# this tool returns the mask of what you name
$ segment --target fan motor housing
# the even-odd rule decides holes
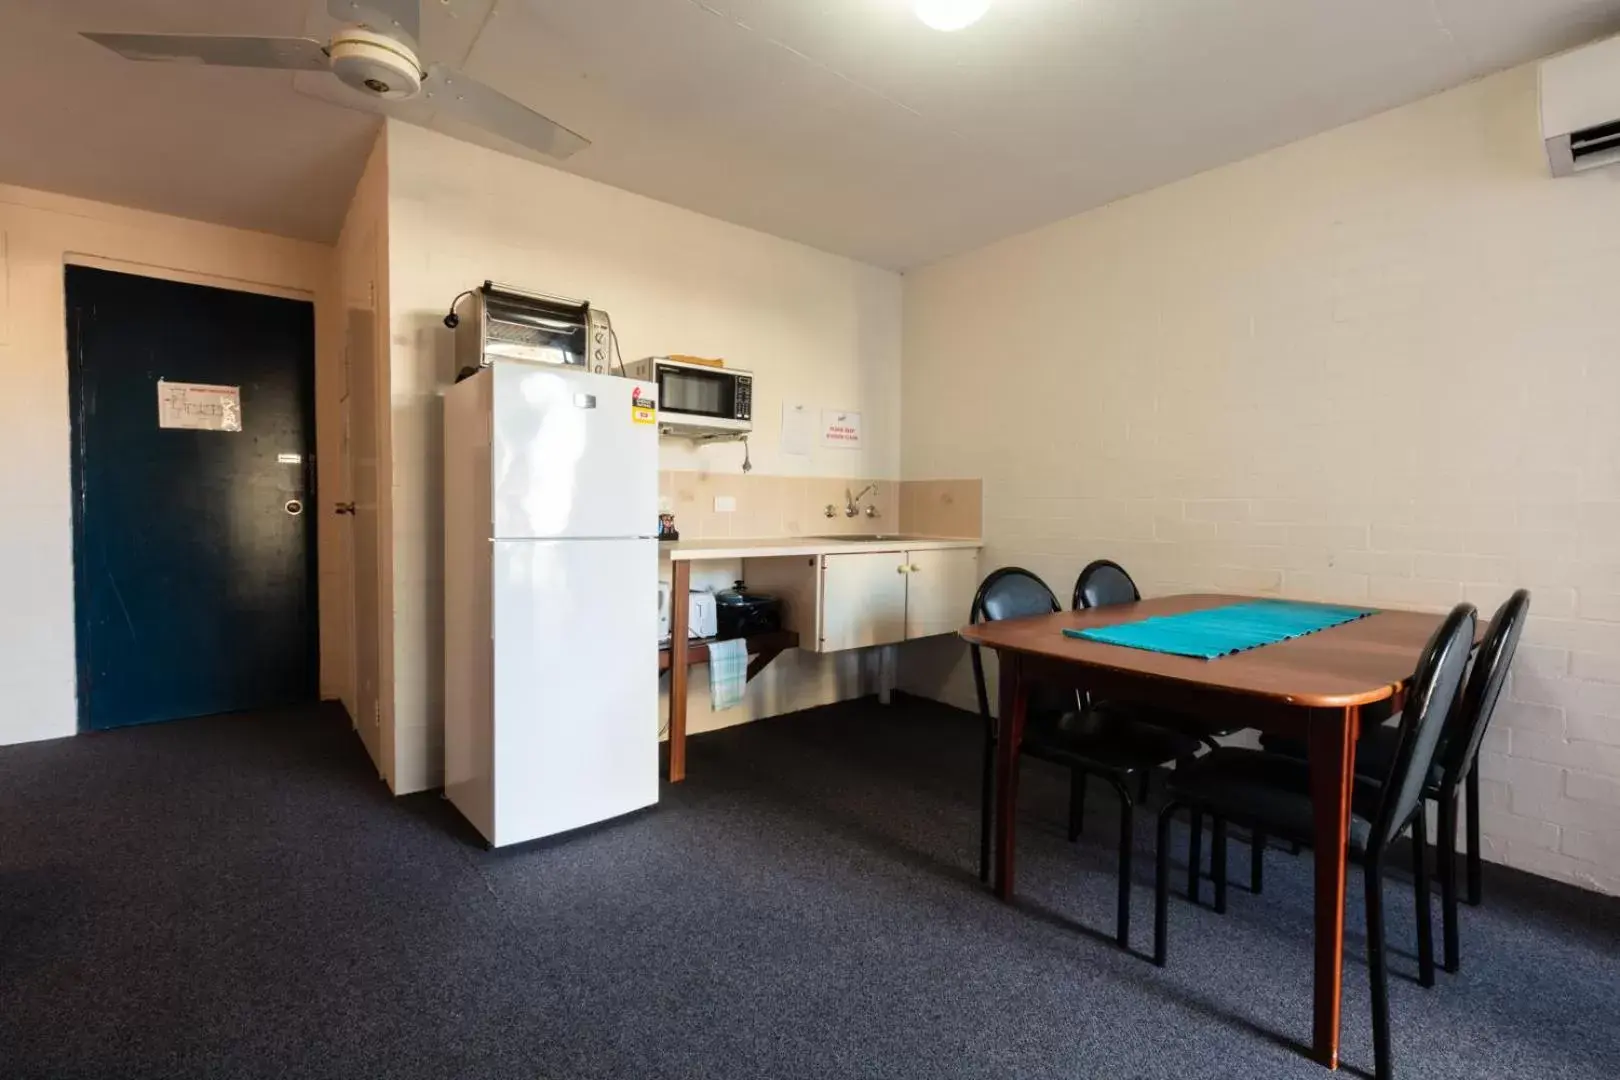
[[[398,100],[413,97],[420,91],[423,73],[413,52],[399,41],[359,27],[348,27],[334,35],[329,48],[332,71],[343,83],[370,96],[390,100]]]

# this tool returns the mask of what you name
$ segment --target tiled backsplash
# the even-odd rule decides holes
[[[902,532],[943,537],[982,537],[983,483],[978,479],[966,480],[943,480],[903,481],[900,485],[900,523]]]
[[[727,474],[690,471],[664,471],[660,473],[661,508],[673,514],[682,539],[757,538],[907,532],[946,536],[979,536],[981,532],[982,486],[980,480],[910,481]],[[859,499],[860,512],[853,518],[845,514],[848,497],[875,483],[876,488]],[[716,498],[735,499],[733,511],[715,511]],[[876,508],[874,517],[866,514],[867,506]],[[827,516],[827,506],[833,506],[833,516]]]

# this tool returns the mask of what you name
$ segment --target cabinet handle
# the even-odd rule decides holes
[[[913,573],[921,572],[921,567],[915,564],[911,564],[908,569],[908,572]]]
[[[906,565],[901,565],[897,567],[897,573],[904,574],[909,573],[911,568]]]

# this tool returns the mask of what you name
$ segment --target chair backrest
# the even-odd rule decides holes
[[[1107,559],[1090,562],[1081,572],[1075,584],[1072,605],[1073,610],[1136,602],[1141,599],[1139,591],[1128,573],[1117,563]]]
[[[1438,749],[1439,741],[1459,700],[1473,644],[1477,613],[1471,604],[1458,604],[1426,644],[1407,689],[1398,744],[1389,774],[1385,779],[1370,846],[1373,853],[1379,852],[1401,832],[1419,807],[1423,790]]]
[[[1487,628],[1439,755],[1439,761],[1447,786],[1460,784],[1474,765],[1484,734],[1493,715],[1527,618],[1530,600],[1529,591],[1519,589],[1496,612]]]
[[[1061,610],[1059,602],[1048,586],[1035,573],[1019,567],[1002,567],[989,574],[981,584],[973,599],[970,615],[970,624],[1054,613]],[[990,717],[989,705],[980,649],[975,645],[970,647],[970,652],[980,712],[986,718]]]

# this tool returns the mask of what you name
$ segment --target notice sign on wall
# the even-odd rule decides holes
[[[172,428],[238,432],[242,430],[239,387],[171,382],[160,379],[157,384],[159,428]]]
[[[850,448],[859,448],[862,444],[862,431],[861,414],[858,412],[823,409],[822,414],[822,442],[824,446],[834,446]]]

